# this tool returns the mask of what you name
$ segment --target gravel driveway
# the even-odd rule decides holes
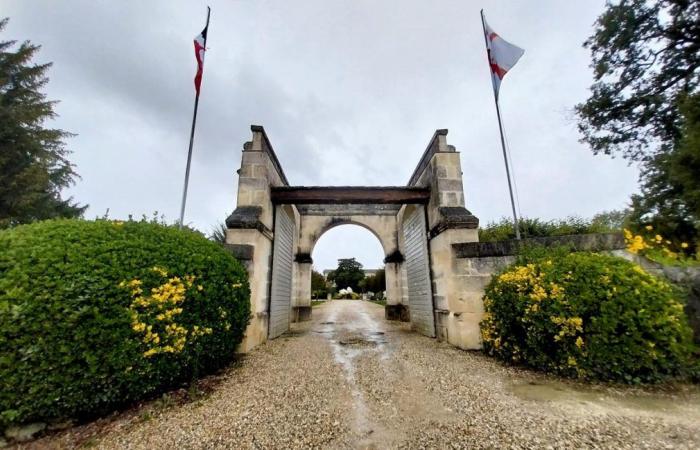
[[[313,309],[313,321],[293,325],[291,332],[256,349],[218,378],[209,396],[197,400],[170,403],[168,398],[33,442],[32,448],[84,446],[103,448],[177,449],[182,448],[513,448],[700,448],[700,392],[697,387],[682,386],[664,393],[584,385],[561,381],[502,365],[476,352],[465,352],[410,332],[406,324],[383,321],[383,307],[360,301],[333,301]]]

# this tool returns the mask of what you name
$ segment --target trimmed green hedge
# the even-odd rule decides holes
[[[0,232],[0,429],[12,424],[86,417],[107,412],[117,406],[134,401],[223,366],[231,360],[249,321],[249,288],[245,268],[218,245],[193,232],[146,222],[56,220],[27,225]]]
[[[485,351],[503,360],[570,377],[632,383],[661,381],[670,377],[683,376],[688,368],[692,350],[691,332],[681,303],[682,293],[669,284],[645,272],[638,266],[620,258],[600,254],[556,252],[520,261],[494,277],[487,287],[484,300],[486,315],[481,324]]]

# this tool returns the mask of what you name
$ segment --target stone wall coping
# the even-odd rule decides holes
[[[479,220],[470,211],[463,207],[439,207],[438,210],[440,219],[439,219],[437,224],[431,228],[428,235],[430,239],[434,238],[447,229],[474,229],[478,228]]]
[[[229,244],[224,244],[224,248],[236,258],[239,260],[248,261],[252,260],[254,255],[254,246],[245,244]]]
[[[307,253],[297,253],[294,258],[294,261],[298,263],[311,264],[313,263],[313,260],[311,254]]]
[[[262,133],[263,141],[262,149],[270,158],[283,183],[288,186],[289,183],[278,159],[275,153],[267,135],[263,126],[259,125],[251,125],[251,131],[255,133],[256,132]]]
[[[260,219],[262,212],[262,207],[258,206],[238,206],[231,215],[228,216],[225,222],[228,229],[255,229],[261,232],[262,234],[271,239],[273,233]]]
[[[481,242],[459,243],[451,244],[456,258],[468,258],[495,257],[516,255],[521,247],[529,245],[538,245],[548,247],[568,245],[577,251],[603,251],[618,250],[626,248],[623,233],[598,233],[588,234],[524,238],[520,241],[510,240],[495,242]]]
[[[445,136],[449,133],[447,129],[437,129],[428,144],[407,185],[410,186],[414,186],[429,163],[432,157],[435,153],[439,152],[438,139],[439,136]]]

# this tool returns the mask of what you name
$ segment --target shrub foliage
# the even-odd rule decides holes
[[[682,305],[678,300],[682,295],[676,288],[644,271],[638,266],[618,257],[589,253],[569,253],[562,250],[523,258],[494,278],[487,287],[484,301],[486,313],[481,325],[485,351],[503,360],[570,377],[616,381],[632,383],[658,381],[683,374],[691,354],[691,333]]]
[[[536,218],[522,218],[517,221],[522,237],[538,237],[610,232],[615,231],[621,231],[623,223],[626,217],[626,211],[610,211],[598,214],[589,220],[578,217],[568,217],[564,219],[550,220],[549,221]],[[489,223],[484,227],[479,229],[479,242],[496,242],[515,238],[515,234],[512,219],[502,218],[498,221]]]
[[[0,429],[15,423],[85,417],[106,412],[121,404],[131,402],[220,367],[230,361],[249,321],[249,289],[245,268],[218,245],[195,233],[152,223],[132,222],[57,220],[27,225],[0,232],[0,401]]]

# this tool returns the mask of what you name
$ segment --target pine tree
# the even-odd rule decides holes
[[[41,47],[26,41],[16,47],[16,41],[0,41],[0,229],[37,220],[61,217],[80,217],[87,207],[76,204],[71,198],[61,199],[61,190],[73,184],[77,175],[67,157],[70,153],[63,140],[74,135],[64,130],[45,128],[45,122],[56,117],[54,110],[55,101],[49,101],[41,90],[48,83],[47,72],[52,63],[36,64],[30,62]],[[0,20],[0,31],[3,31],[8,22],[7,18]]]

